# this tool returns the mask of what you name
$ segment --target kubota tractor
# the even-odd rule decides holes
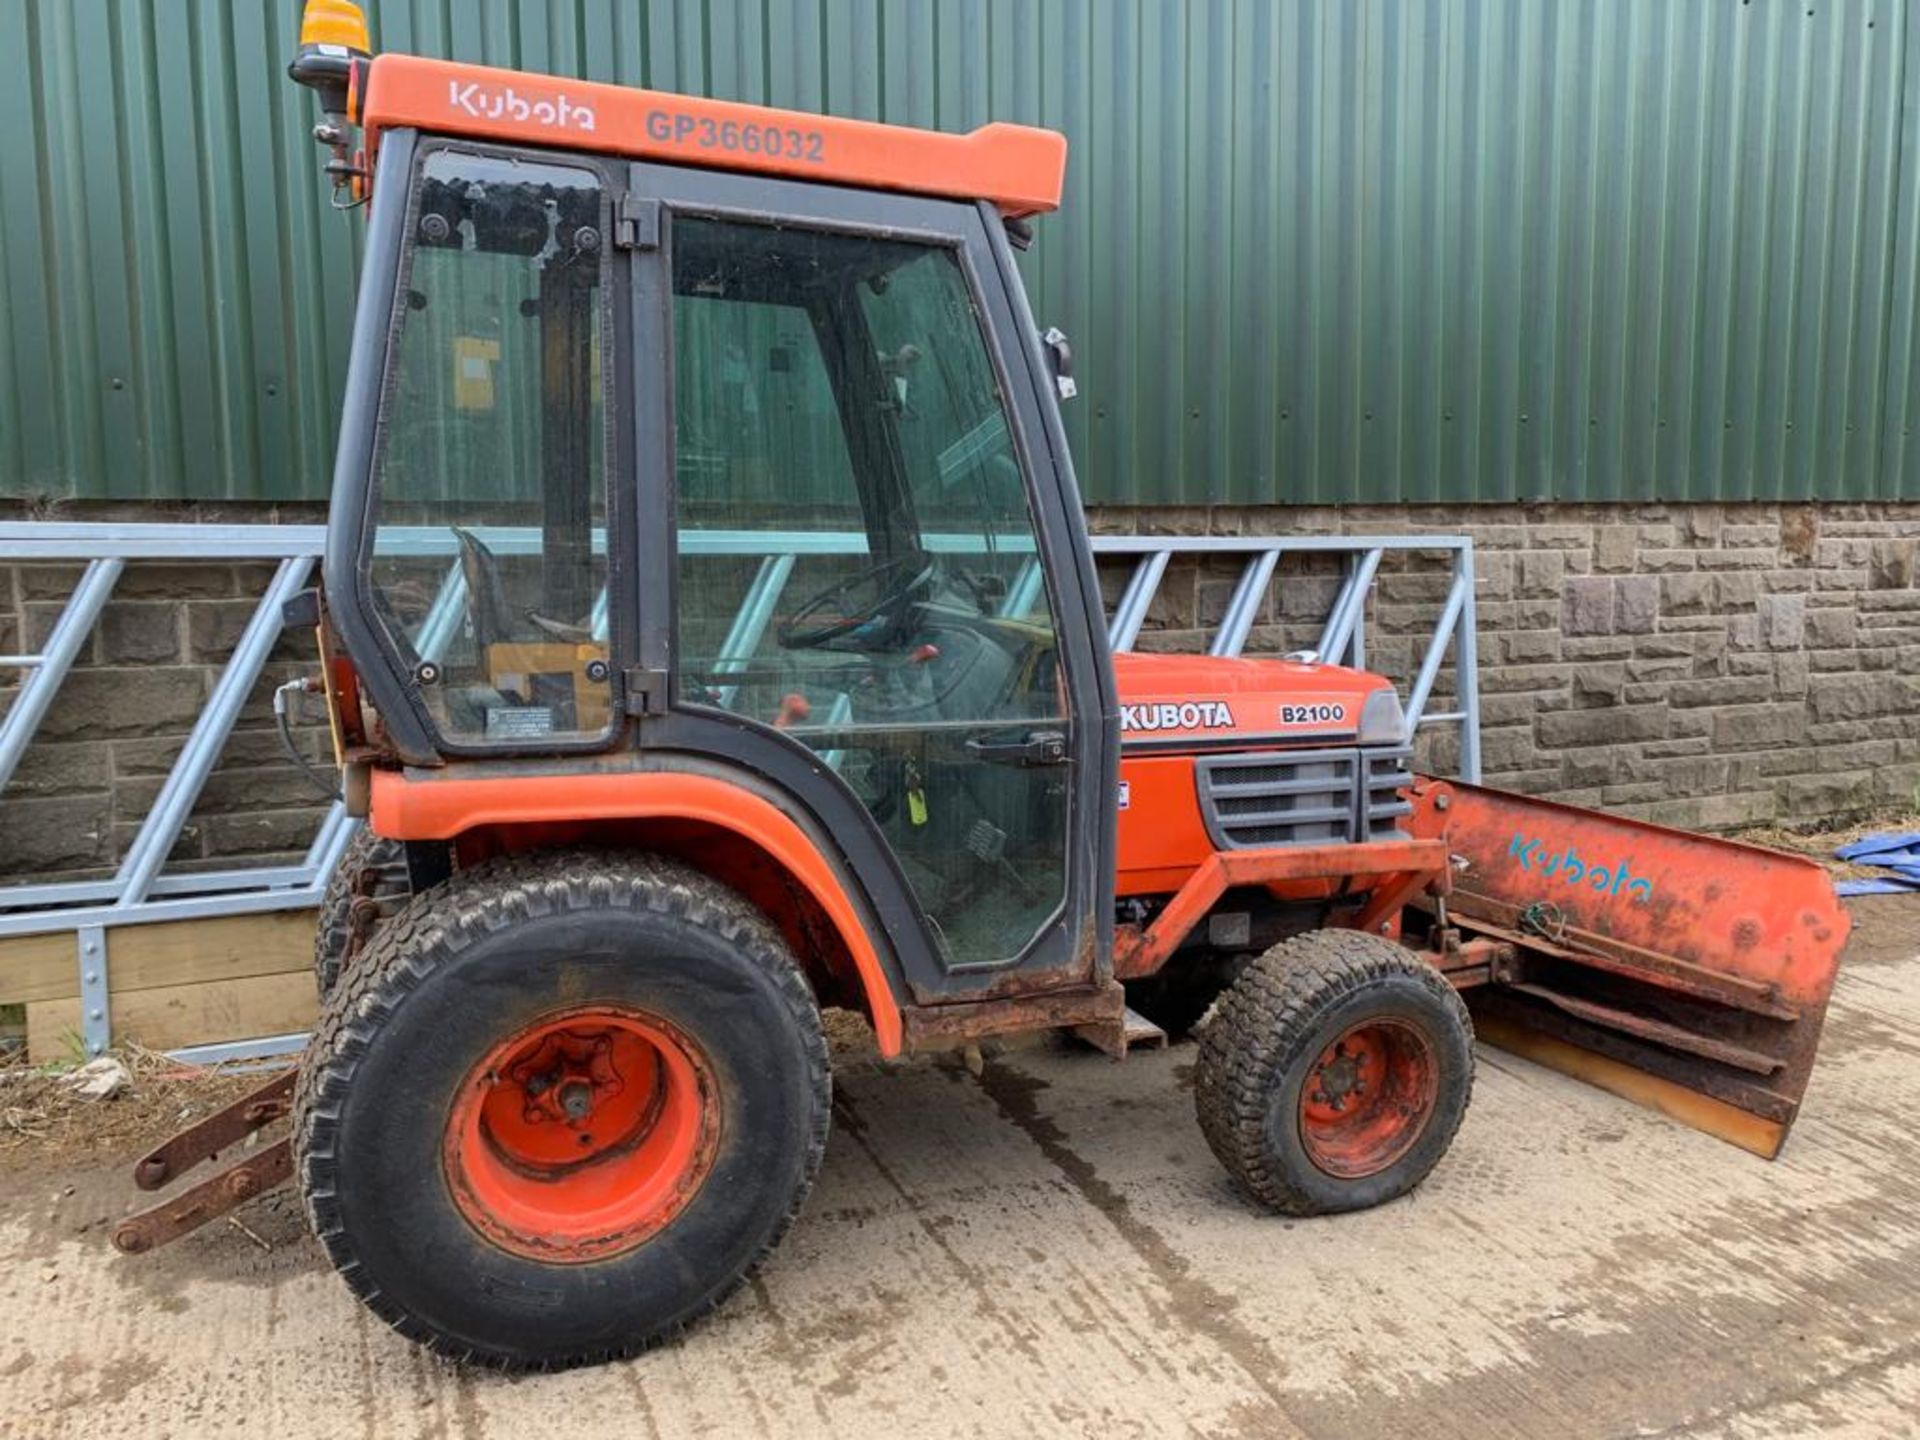
[[[1771,1155],[1803,1092],[1847,922],[1819,868],[1799,859],[1411,773],[1406,717],[1386,679],[1318,661],[1114,654],[1059,414],[1070,353],[1030,315],[1013,254],[1061,193],[1063,137],[1010,124],[947,135],[387,54],[372,59],[352,5],[314,0],[293,75],[319,92],[342,204],[364,204],[367,228],[322,587],[290,617],[316,632],[347,797],[368,828],[341,868],[318,930],[322,1015],[297,1073],[154,1152],[136,1174],[148,1189],[288,1109],[292,1136],[118,1230],[122,1249],[152,1246],[292,1172],[320,1241],[354,1292],[401,1333],[455,1355],[506,1365],[567,1363],[636,1350],[710,1311],[777,1242],[807,1195],[828,1135],[831,1080],[820,1006],[859,1011],[885,1056],[1066,1027],[1117,1053],[1218,1003],[1197,1048],[1195,1102],[1208,1144],[1255,1202],[1298,1216],[1370,1206],[1407,1192],[1441,1159],[1469,1103],[1474,1030]]]

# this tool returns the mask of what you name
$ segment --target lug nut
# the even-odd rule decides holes
[[[562,1085],[559,1099],[561,1107],[570,1119],[581,1119],[590,1112],[592,1105],[592,1087],[587,1081],[571,1080]]]

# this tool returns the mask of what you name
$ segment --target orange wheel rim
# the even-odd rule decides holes
[[[1308,1158],[1321,1170],[1338,1178],[1357,1179],[1380,1173],[1402,1158],[1424,1131],[1434,1109],[1437,1090],[1437,1067],[1431,1042],[1414,1025],[1398,1020],[1368,1020],[1345,1031],[1318,1056],[1303,1085],[1299,1105],[1299,1129]]]
[[[466,1077],[449,1116],[442,1162],[460,1213],[483,1235],[506,1250],[551,1263],[575,1263],[605,1258],[642,1244],[683,1211],[712,1168],[719,1135],[711,1069],[693,1040],[663,1018],[635,1010],[597,1004],[546,1017],[497,1045]]]

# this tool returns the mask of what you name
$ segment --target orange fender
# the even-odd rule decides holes
[[[903,1035],[901,1014],[877,952],[853,902],[828,860],[792,818],[761,796],[716,777],[668,771],[643,771],[562,775],[475,776],[412,780],[398,771],[376,770],[372,775],[369,824],[377,835],[404,840],[449,840],[481,826],[663,818],[703,822],[737,834],[778,862],[802,884],[835,926],[852,959],[868,1005],[880,1052],[888,1057],[901,1053]]]

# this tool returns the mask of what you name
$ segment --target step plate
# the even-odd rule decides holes
[[[1072,1030],[1075,1035],[1116,1059],[1123,1059],[1130,1050],[1136,1048],[1167,1048],[1168,1036],[1160,1026],[1128,1007],[1118,1022],[1078,1025]]]

